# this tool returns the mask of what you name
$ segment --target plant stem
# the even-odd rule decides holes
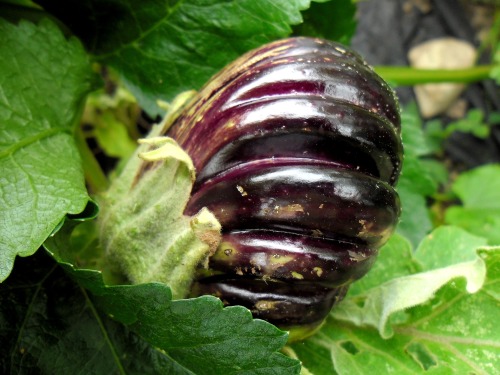
[[[494,65],[479,65],[465,69],[419,69],[401,66],[375,66],[374,70],[379,74],[387,81],[393,84],[400,86],[421,84],[430,83],[442,83],[446,82],[461,83],[470,83],[488,79]]]
[[[86,181],[89,187],[93,193],[97,193],[105,191],[109,186],[109,182],[106,176],[102,170],[99,164],[95,158],[93,153],[89,148],[86,141],[82,130],[78,128],[75,135],[76,144],[79,151],[81,157]]]

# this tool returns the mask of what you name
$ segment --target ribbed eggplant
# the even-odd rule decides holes
[[[321,323],[334,304],[343,298],[350,283],[362,277],[372,265],[379,249],[394,231],[400,212],[400,202],[394,187],[399,176],[403,154],[400,132],[399,106],[393,91],[356,53],[337,43],[318,39],[298,37],[281,40],[249,52],[224,69],[208,83],[175,122],[168,134],[176,140],[192,158],[197,171],[197,178],[185,213],[192,215],[205,206],[214,213],[223,228],[222,243],[210,259],[208,269],[201,270],[192,291],[193,295],[212,294],[221,298],[225,304],[246,306],[258,317],[303,335]]]

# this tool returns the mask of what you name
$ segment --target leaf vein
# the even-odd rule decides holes
[[[110,350],[114,360],[117,366],[119,373],[125,375],[126,373],[124,368],[114,347],[101,319],[98,313],[88,295],[86,291],[82,286],[80,288],[88,306],[96,320],[103,335],[103,337]]]
[[[16,354],[16,350],[20,344],[22,335],[32,311],[34,303],[37,298],[43,284],[51,275],[57,267],[55,264],[39,282],[35,284],[36,288],[28,307],[27,307],[25,316],[21,325],[18,333],[16,342],[12,348],[10,366],[11,364],[10,373],[14,373],[13,367],[14,365],[14,355]]]
[[[492,340],[473,338],[468,338],[453,336],[447,336],[430,333],[421,331],[416,329],[412,327],[395,327],[395,332],[400,334],[409,335],[430,341],[443,344],[455,343],[471,345],[478,346],[487,346],[495,348],[500,348],[500,342],[496,342]]]

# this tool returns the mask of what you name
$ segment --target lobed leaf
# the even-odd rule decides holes
[[[33,254],[67,213],[77,213],[83,210],[88,199],[80,159],[72,136],[73,128],[80,115],[84,98],[93,86],[93,77],[88,58],[79,42],[74,39],[67,40],[52,22],[45,20],[37,25],[24,21],[15,26],[0,18],[0,57],[0,146],[0,230],[0,283],[10,274],[16,255],[25,256]]]
[[[286,343],[288,334],[266,322],[252,319],[251,312],[242,307],[234,307],[224,308],[220,300],[209,296],[192,299],[172,300],[171,288],[161,283],[109,286],[104,284],[101,271],[77,268],[62,257],[71,242],[71,234],[76,223],[69,222],[53,237],[45,245],[64,269],[84,290],[88,290],[90,303],[95,304],[97,310],[104,312],[106,316],[125,325],[127,329],[137,334],[151,346],[167,357],[166,361],[171,367],[183,371],[171,373],[220,374],[251,374],[268,373],[285,374],[298,373],[300,369],[299,363],[276,352]]]

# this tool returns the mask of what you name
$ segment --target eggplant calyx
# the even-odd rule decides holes
[[[195,168],[191,159],[187,153],[175,142],[175,140],[169,137],[163,137],[154,137],[142,139],[139,139],[139,144],[144,144],[153,147],[157,147],[148,151],[139,153],[138,156],[145,161],[153,162],[171,159],[177,160],[185,165],[190,172],[192,181],[194,182],[196,178],[195,172]]]
[[[190,226],[197,238],[204,243],[208,245],[209,249],[208,254],[202,265],[204,268],[208,268],[209,258],[214,255],[219,246],[221,239],[221,226],[213,214],[208,209],[204,207],[191,219]]]
[[[152,282],[161,282],[170,286],[174,299],[185,298],[188,294],[198,268],[206,264],[208,258],[218,246],[221,226],[215,217],[205,208],[188,215],[184,214],[185,208],[190,196],[195,175],[193,163],[190,158],[172,138],[158,136],[162,127],[168,122],[163,121],[153,128],[149,136],[141,141],[137,150],[127,163],[119,176],[114,179],[109,189],[97,198],[101,209],[98,221],[100,245],[105,253],[107,265],[123,279],[133,284]],[[172,105],[171,110],[178,111],[178,105]],[[171,119],[173,115],[169,112],[165,116]]]

